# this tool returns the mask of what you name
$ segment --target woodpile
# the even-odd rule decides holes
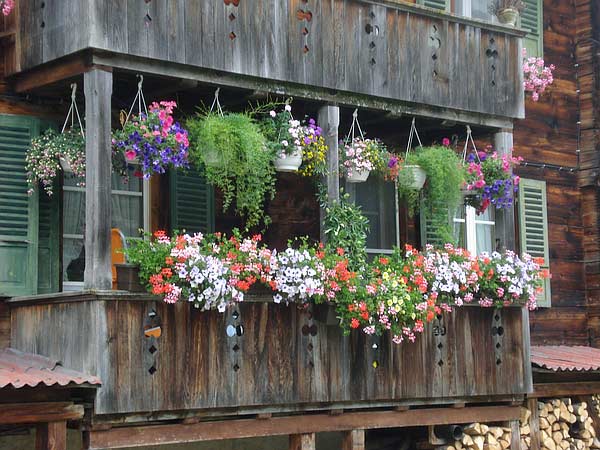
[[[507,427],[487,425],[480,423],[475,423],[464,426],[464,434],[462,438],[449,445],[438,447],[438,450],[506,450],[510,448],[511,434],[511,429]]]

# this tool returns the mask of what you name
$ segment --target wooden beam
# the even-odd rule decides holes
[[[531,441],[529,450],[540,450],[540,436],[539,419],[538,400],[535,398],[528,398],[526,405],[531,412],[530,421],[530,435]]]
[[[339,142],[339,124],[340,120],[339,107],[327,105],[319,108],[318,118],[318,122],[321,127],[325,142],[328,148],[326,157],[327,169],[327,175],[324,176],[324,182],[327,187],[327,198],[330,203],[339,200],[340,195],[339,172],[339,152],[338,148]],[[325,212],[322,207],[320,211],[321,218],[320,222],[321,226],[321,241],[325,241],[323,225],[325,217]]]
[[[66,421],[60,421],[58,422],[50,422],[37,425],[36,430],[36,445],[35,450],[67,450],[67,436]]]
[[[316,450],[316,444],[315,433],[306,433],[304,434],[300,434],[290,435],[289,440],[289,450]]]
[[[544,383],[535,383],[533,393],[528,395],[528,397],[537,398],[544,398],[579,395],[590,395],[600,393],[600,381],[591,381],[587,382]]]
[[[511,433],[510,450],[521,450],[520,443],[520,433],[519,420],[511,420],[510,423]]]
[[[84,284],[85,289],[108,290],[112,288],[111,253],[111,175],[112,171],[111,156],[111,115],[112,73],[103,70],[95,69],[85,73],[84,82],[86,106],[86,227],[84,232],[85,238],[85,261]]]
[[[354,430],[343,432],[342,437],[342,450],[365,450],[365,431],[362,429]]]
[[[71,402],[41,402],[39,403],[22,403],[0,404],[0,425],[11,424],[34,423],[67,420],[74,420],[82,418],[84,413],[83,406],[74,404]]]
[[[196,424],[173,424],[116,428],[105,431],[90,430],[90,449],[121,448],[133,448],[147,446],[254,437],[344,431],[359,429],[370,429],[435,425],[442,425],[477,422],[493,422],[515,420],[520,417],[520,408],[513,406],[478,406],[459,409],[451,408],[436,408],[414,409],[406,411],[382,411],[347,413],[340,415],[318,414],[308,414],[300,416],[280,417],[269,419],[245,419],[203,422]]]
[[[48,63],[27,71],[19,73],[9,78],[11,84],[14,91],[18,93],[26,92],[83,74],[93,68],[90,56],[82,53]]]
[[[495,230],[496,238],[500,240],[500,244],[503,249],[516,250],[515,227],[515,219],[514,208],[509,208],[505,209],[496,209],[496,223]],[[502,130],[494,134],[494,147],[500,156],[512,156],[513,142],[513,135],[512,130]],[[515,195],[513,191],[513,200]]]
[[[148,59],[131,55],[127,55],[103,52],[95,52],[92,57],[93,64],[121,69],[135,73],[144,73],[173,78],[196,80],[201,83],[238,89],[261,90],[271,92],[281,96],[289,96],[355,108],[383,110],[397,116],[406,115],[433,118],[467,124],[498,128],[513,129],[513,120],[508,117],[466,111],[444,107],[409,103],[397,100],[371,96],[344,91],[340,91],[314,86],[303,86],[296,83],[274,80],[267,80],[245,75],[229,73],[187,65]]]

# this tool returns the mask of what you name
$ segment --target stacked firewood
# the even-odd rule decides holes
[[[511,435],[511,429],[507,427],[493,426],[480,423],[472,423],[464,427],[464,434],[462,438],[449,445],[441,447],[439,450],[506,450],[510,447]]]
[[[568,398],[538,401],[538,410],[540,435],[539,439],[541,448],[547,450],[586,450],[591,448],[600,449],[600,442],[596,437],[592,419],[589,415],[586,402],[574,403]]]

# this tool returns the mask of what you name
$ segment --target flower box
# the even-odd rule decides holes
[[[146,292],[146,288],[141,284],[139,276],[139,270],[140,270],[138,265],[125,263],[126,264],[115,264],[117,275],[117,287],[119,290],[123,290],[131,292]]]

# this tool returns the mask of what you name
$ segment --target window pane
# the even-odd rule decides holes
[[[367,238],[367,247],[374,249],[392,249],[396,242],[396,223],[395,200],[394,184],[383,180],[371,174],[366,182],[355,184],[355,199],[357,205],[361,206],[364,215],[369,219],[370,229]]]
[[[134,237],[139,236],[139,229],[143,227],[142,197],[136,196],[112,194],[112,226],[120,229],[123,234],[127,237]]]
[[[471,17],[477,19],[488,21],[492,22],[493,18],[492,16],[488,11],[489,0],[471,0]]]
[[[495,250],[494,235],[494,226],[490,225],[478,224],[476,226],[476,248],[478,254],[485,252],[491,253]]]
[[[63,242],[63,281],[83,281],[83,277],[85,265],[85,253],[82,239],[75,239],[65,238]]]
[[[465,209],[462,205],[457,208],[455,213],[453,217],[453,234],[455,241],[460,248],[467,248],[466,239],[466,228]]]
[[[84,231],[85,217],[85,192],[79,191],[64,191],[63,200],[63,233],[67,235],[83,235]]]

